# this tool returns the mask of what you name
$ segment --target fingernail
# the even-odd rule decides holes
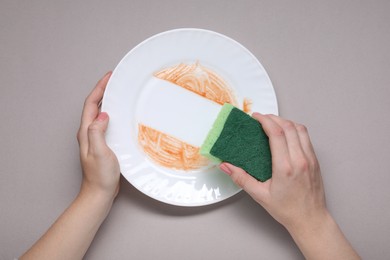
[[[106,112],[103,112],[99,113],[99,114],[97,118],[98,121],[103,121],[107,119],[108,118],[108,114]]]
[[[109,71],[99,80],[103,80],[106,79],[106,78],[111,76],[112,72],[113,71]]]
[[[220,169],[228,175],[230,176],[232,174],[232,170],[230,168],[228,164],[223,163],[221,164],[220,165]]]
[[[261,116],[262,114],[258,112],[254,112],[253,114],[252,112],[252,116]]]

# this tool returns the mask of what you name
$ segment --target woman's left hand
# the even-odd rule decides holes
[[[112,73],[109,72],[98,82],[96,86],[86,99],[84,105],[82,114],[81,123],[77,136],[80,148],[80,158],[83,171],[83,180],[81,188],[81,192],[90,192],[102,194],[114,199],[119,191],[120,170],[118,161],[114,153],[107,145],[105,139],[105,132],[108,125],[109,117],[107,113],[103,112],[99,112],[99,105],[101,101],[108,81]]]

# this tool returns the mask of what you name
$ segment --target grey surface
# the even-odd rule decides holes
[[[390,1],[229,1],[33,1],[1,0],[0,5],[0,74],[1,84],[0,107],[0,206],[0,259],[11,259],[26,250],[51,224],[77,194],[81,179],[76,134],[84,98],[103,74],[115,67],[117,63],[132,47],[153,34],[174,28],[191,27],[210,29],[227,35],[240,42],[255,54],[269,73],[276,89],[281,116],[307,124],[321,164],[329,209],[353,245],[365,259],[389,259],[390,209],[390,134],[390,46]],[[299,259],[303,258],[286,231],[244,193],[216,205],[198,208],[183,208],[164,205],[146,197],[123,180],[121,191],[111,213],[104,223],[85,259]]]

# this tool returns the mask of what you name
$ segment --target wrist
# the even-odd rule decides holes
[[[312,259],[314,258],[321,259],[323,258],[318,258],[319,252],[323,252],[324,249],[329,250],[333,248],[333,244],[332,240],[335,236],[338,237],[339,229],[337,224],[333,218],[327,210],[323,214],[319,214],[315,217],[303,219],[294,225],[287,227],[288,231],[299,248],[304,255],[308,259]],[[315,257],[313,256],[318,255]]]
[[[83,182],[79,193],[77,197],[77,199],[81,201],[85,201],[87,203],[91,206],[104,209],[107,209],[107,213],[109,211],[112,205],[115,198],[115,194],[112,192],[92,186],[87,183]]]
[[[294,239],[308,239],[308,238],[320,235],[324,232],[333,229],[333,227],[337,225],[330,213],[325,209],[324,211],[314,215],[304,218],[300,218],[296,221],[290,224],[285,226],[288,231]]]
[[[307,223],[303,223],[293,226],[287,228],[294,240],[306,259],[361,259],[345,237],[336,222],[326,209],[324,214],[320,217],[312,219],[308,219]]]
[[[117,190],[114,190],[110,188],[104,187],[98,184],[89,182],[90,181],[84,180],[83,181],[81,185],[79,195],[90,197],[97,197],[105,201],[113,201],[115,198],[118,192]]]

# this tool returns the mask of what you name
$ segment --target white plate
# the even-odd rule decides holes
[[[264,68],[255,57],[247,49],[237,42],[225,36],[215,32],[199,29],[177,29],[158,34],[144,41],[134,48],[123,58],[115,69],[108,84],[103,100],[102,111],[106,111],[111,118],[107,132],[107,143],[116,154],[120,163],[121,173],[132,185],[145,194],[155,199],[169,204],[181,206],[199,206],[219,202],[232,196],[241,190],[222,172],[216,166],[187,172],[160,167],[149,159],[138,144],[138,123],[140,102],[146,82],[153,78],[153,73],[167,67],[183,63],[193,63],[197,61],[218,73],[232,88],[239,103],[245,98],[250,98],[253,102],[251,110],[266,113],[278,114],[277,101],[272,84]]]

